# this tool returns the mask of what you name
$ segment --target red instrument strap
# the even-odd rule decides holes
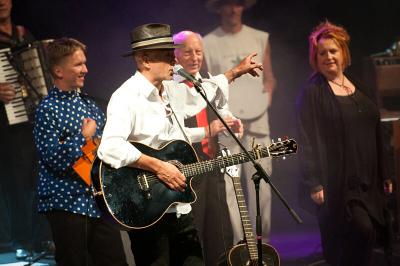
[[[206,108],[205,108],[199,112],[196,116],[197,126],[200,127],[209,127],[209,125],[207,113]],[[214,151],[213,151],[208,138],[210,136],[206,136],[201,142],[203,152],[212,158],[214,153]],[[194,86],[192,82],[187,80],[186,80],[182,82],[185,83],[189,88],[193,88]]]

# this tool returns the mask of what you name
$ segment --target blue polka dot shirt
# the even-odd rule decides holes
[[[100,217],[100,212],[96,204],[92,195],[92,189],[86,185],[74,171],[72,168],[73,164],[83,155],[81,148],[85,143],[85,139],[81,133],[82,122],[84,118],[91,118],[95,120],[97,125],[96,136],[99,137],[105,122],[105,117],[101,110],[96,106],[94,102],[76,91],[65,92],[54,87],[40,104],[36,111],[34,131],[35,142],[39,156],[39,169],[38,192],[39,199],[38,208],[39,212],[47,212],[53,210],[61,210],[93,217]]]

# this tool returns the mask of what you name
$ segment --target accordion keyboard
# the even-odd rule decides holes
[[[35,110],[39,103],[47,94],[52,85],[52,81],[46,63],[44,52],[44,47],[47,41],[37,41],[39,42],[34,42],[27,47],[14,52],[10,52],[10,48],[0,49],[0,83],[9,83],[15,88],[16,95],[12,102],[5,104],[6,112],[9,124],[10,125],[26,122],[33,120]]]
[[[15,88],[16,94],[15,98],[10,102],[5,105],[6,112],[8,120],[10,125],[26,122],[29,120],[27,112],[24,104],[22,87],[19,81],[18,74],[10,64],[7,55],[11,53],[10,48],[0,49],[0,83],[8,83]]]

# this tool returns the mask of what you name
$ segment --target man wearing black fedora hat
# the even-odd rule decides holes
[[[165,82],[172,79],[175,60],[174,49],[180,46],[173,43],[170,26],[165,24],[152,23],[136,27],[131,33],[131,51],[124,56],[132,55],[137,65],[137,72],[114,92],[110,100],[107,110],[107,121],[101,143],[98,150],[98,157],[113,167],[118,168],[128,166],[142,169],[153,172],[168,187],[172,190],[183,191],[187,186],[185,176],[172,164],[142,153],[128,142],[137,141],[146,145],[156,148],[166,141],[177,139],[197,142],[204,138],[206,132],[204,128],[194,131],[185,129],[183,123],[185,116],[198,112],[205,107],[204,101],[197,100],[200,96],[192,94],[187,91],[176,88],[173,82]],[[203,265],[202,251],[193,222],[190,204],[179,203],[170,207],[159,221],[145,229],[133,230],[129,232],[134,256],[137,265]],[[222,84],[222,89],[215,86],[205,86],[207,97],[211,100],[224,102],[227,94],[228,79],[225,75],[215,76],[216,83]],[[241,67],[237,73],[253,71],[262,66],[249,59]],[[234,78],[235,70],[229,74],[230,79]]]
[[[236,81],[230,86],[229,103],[230,109],[234,115],[242,120],[244,127],[244,134],[242,140],[243,146],[250,146],[253,141],[265,145],[271,142],[268,118],[268,108],[271,104],[273,91],[276,83],[272,70],[270,58],[269,33],[252,28],[242,23],[242,13],[255,4],[257,0],[208,0],[205,5],[210,12],[217,13],[220,17],[220,26],[205,36],[204,40],[205,60],[209,71],[213,73],[232,66],[250,52],[257,52],[256,60],[263,61],[263,79],[256,79],[248,75]],[[251,177],[255,171],[251,164],[240,166],[240,174],[253,227],[255,229],[256,208],[254,187]],[[263,233],[262,238],[265,243],[269,240],[271,204],[271,194],[269,185],[261,181],[260,186],[261,221]],[[234,243],[244,238],[240,218],[236,213],[231,211],[230,215],[234,233]],[[237,205],[230,178],[226,176],[227,200],[229,206]],[[229,147],[234,154],[240,151],[239,146],[229,138],[220,138],[220,142]],[[261,163],[269,174],[272,170],[272,164],[270,158],[264,158]]]

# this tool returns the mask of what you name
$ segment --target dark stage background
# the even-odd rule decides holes
[[[88,63],[89,73],[86,80],[86,92],[107,101],[112,93],[125,80],[134,73],[135,69],[132,59],[120,57],[131,48],[129,33],[134,27],[144,23],[159,22],[171,24],[174,32],[186,29],[197,31],[204,35],[217,26],[219,18],[214,14],[208,13],[204,6],[204,1],[196,0],[152,0],[148,1],[108,0],[87,1],[81,0],[14,0],[13,17],[15,22],[24,25],[30,29],[37,39],[57,38],[64,36],[77,38],[88,45]],[[311,73],[308,63],[308,48],[307,37],[313,27],[326,18],[347,28],[351,36],[351,51],[353,59],[352,72],[361,77],[362,72],[362,60],[365,56],[388,49],[400,32],[400,0],[378,1],[326,1],[316,0],[294,1],[281,0],[277,1],[267,1],[259,0],[255,6],[244,13],[244,23],[270,33],[272,49],[272,61],[278,84],[270,112],[272,132],[272,136],[294,136],[294,103],[299,88]],[[275,160],[272,180],[289,202],[305,221],[304,225],[296,225],[281,203],[274,196],[272,219],[272,233],[312,229],[315,228],[315,223],[310,215],[302,211],[297,202],[297,157],[293,156],[284,161]]]

